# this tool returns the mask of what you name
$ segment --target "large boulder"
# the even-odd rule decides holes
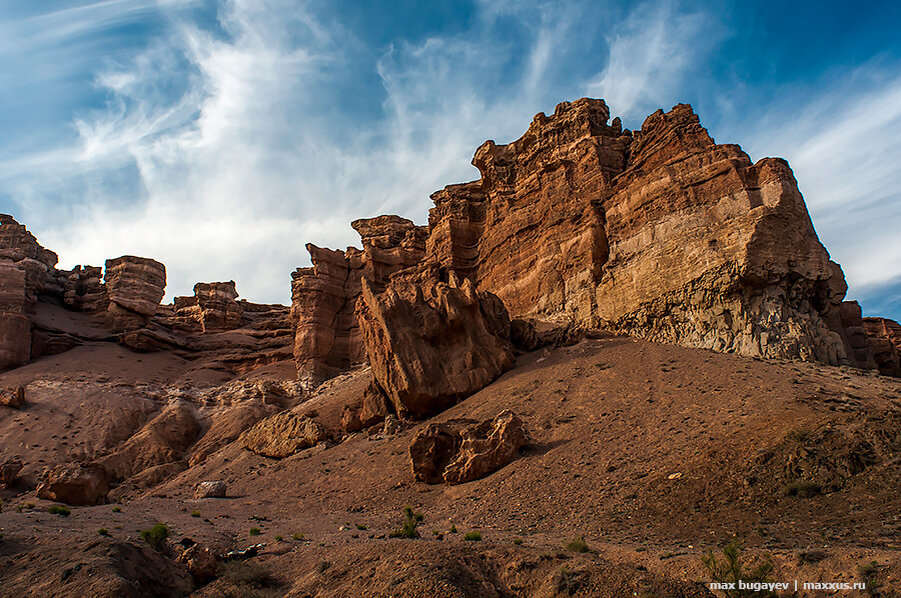
[[[107,316],[107,325],[113,330],[121,332],[133,330],[147,325],[159,306],[165,292],[166,282],[166,270],[164,265],[152,259],[132,256],[125,256],[106,261],[104,279],[109,301]]]
[[[109,490],[109,481],[107,473],[104,467],[98,464],[87,464],[70,463],[56,466],[44,472],[37,488],[37,497],[44,499],[79,506],[103,504],[106,500]]]
[[[288,457],[301,450],[310,448],[328,439],[328,435],[325,429],[317,422],[307,416],[303,416],[288,410],[266,418],[241,434],[239,441],[244,448],[262,456],[280,459]]]
[[[409,448],[413,472],[416,479],[430,484],[445,483],[452,485],[464,483],[485,477],[511,462],[518,456],[520,449],[528,444],[528,437],[522,419],[506,409],[493,419],[479,423],[472,420],[451,420],[447,422],[430,424],[415,437]]]
[[[10,488],[14,486],[18,478],[18,474],[22,469],[24,465],[22,461],[17,457],[12,457],[0,462],[0,487],[6,488]]]
[[[423,268],[394,277],[385,292],[377,294],[364,279],[362,295],[357,307],[357,315],[375,381],[393,404],[393,411],[401,416],[424,417],[437,412],[483,388],[513,365],[513,350],[508,339],[510,324],[505,311],[499,312],[497,299],[487,293],[479,294],[468,279],[461,281],[453,274],[444,282],[440,271],[435,268]]]

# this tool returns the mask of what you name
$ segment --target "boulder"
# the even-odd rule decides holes
[[[37,488],[37,494],[38,498],[79,506],[85,506],[103,504],[109,491],[109,480],[106,470],[100,464],[89,464],[67,463],[45,471]]]
[[[0,391],[0,405],[16,409],[22,409],[25,405],[25,388],[20,386],[13,389],[9,389]]]
[[[18,478],[18,474],[24,466],[22,461],[18,457],[15,457],[4,460],[0,465],[0,487],[9,488],[14,486]]]
[[[196,584],[201,585],[205,584],[216,578],[222,569],[219,561],[214,552],[207,548],[195,543],[187,547],[180,553],[176,559],[177,562],[184,564]]]
[[[357,432],[382,422],[392,411],[392,407],[387,398],[376,384],[372,383],[366,389],[361,400],[353,404],[346,406],[342,414],[342,426],[346,432],[351,433]]]
[[[509,319],[497,311],[498,304],[489,293],[477,293],[469,279],[461,281],[454,275],[442,282],[438,268],[430,267],[417,271],[407,270],[405,276],[395,276],[385,291],[378,295],[364,278],[362,295],[357,307],[357,314],[375,381],[391,402],[393,412],[402,417],[426,417],[481,389],[511,367],[514,361],[511,343],[498,331],[509,330]]]
[[[124,256],[106,261],[104,279],[109,301],[107,313],[107,325],[114,331],[125,332],[146,326],[157,310],[163,297],[166,284],[166,270],[164,265],[152,259],[130,256]]]
[[[303,416],[289,411],[279,413],[264,419],[240,435],[239,441],[244,448],[262,456],[280,459],[290,456],[301,450],[310,448],[328,439],[327,431],[318,423],[309,417]]]
[[[518,456],[520,449],[528,444],[528,438],[522,419],[506,409],[493,419],[479,423],[472,420],[450,420],[446,422],[430,424],[414,438],[409,449],[415,479],[431,484],[444,483],[451,485],[464,483],[485,477],[511,462]]]
[[[222,481],[205,481],[199,483],[195,488],[193,495],[193,499],[214,498],[225,498],[227,489],[226,483]]]

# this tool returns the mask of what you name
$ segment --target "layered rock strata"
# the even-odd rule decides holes
[[[238,295],[234,281],[227,282],[197,283],[194,287],[194,297],[175,297],[174,302],[175,316],[184,327],[206,333],[233,329],[239,327],[243,321],[243,308],[237,300]]]
[[[901,326],[894,320],[878,317],[863,318],[863,324],[867,337],[868,342],[878,368],[882,374],[901,377]]]
[[[323,249],[311,244],[307,245],[313,266],[309,268],[299,268],[292,274],[292,318],[295,330],[294,353],[299,379],[310,386],[314,386],[342,371],[366,362],[366,354],[355,315],[356,303],[362,292],[361,282],[364,277],[375,292],[383,290],[391,274],[418,263],[424,254],[426,229],[398,216],[381,216],[376,218],[353,221],[352,226],[361,236],[363,249],[349,248],[345,251]]]
[[[164,265],[152,259],[128,256],[118,258],[106,261],[104,277],[105,285],[109,299],[109,305],[107,313],[107,324],[112,330],[124,332],[140,328],[147,325],[159,306],[164,294],[166,283],[166,271]]]

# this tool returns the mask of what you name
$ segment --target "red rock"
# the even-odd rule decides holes
[[[195,500],[206,498],[225,498],[227,489],[225,482],[216,480],[218,481],[205,481],[198,484],[195,488],[193,496]]]
[[[868,317],[862,319],[869,346],[873,353],[875,361],[880,372],[885,375],[901,377],[901,326],[895,321],[890,319],[877,317]]]
[[[63,465],[59,465],[45,472],[40,483],[37,488],[37,496],[43,499],[65,503],[70,505],[85,506],[103,504],[109,491],[109,483],[106,471],[103,467],[97,464],[85,464],[69,463]]]
[[[308,244],[313,267],[297,269],[292,276],[292,318],[295,328],[295,341],[294,352],[299,379],[312,388],[340,372],[366,362],[366,355],[354,310],[361,291],[361,280],[365,277],[374,289],[381,292],[392,273],[417,263],[424,252],[425,229],[397,216],[381,216],[376,218],[356,220],[351,225],[361,234],[363,251],[351,247],[342,252],[324,249]]]
[[[25,405],[25,388],[20,386],[15,388],[2,391],[0,391],[0,405],[16,409],[22,409]]]
[[[431,484],[444,483],[452,485],[464,483],[484,477],[496,471],[512,461],[518,456],[520,449],[528,444],[528,437],[522,420],[507,409],[494,419],[479,423],[471,420],[451,420],[447,422],[431,424],[414,438],[409,449],[415,479]]]
[[[358,402],[345,408],[342,414],[342,426],[346,432],[351,433],[363,430],[384,421],[387,415],[392,413],[393,407],[379,387],[373,383],[368,386],[363,394],[363,398]]]
[[[454,274],[445,282],[439,281],[437,268],[425,268],[406,277],[395,276],[384,293],[376,294],[364,278],[362,298],[358,303],[357,314],[375,381],[393,404],[393,411],[402,417],[421,417],[432,414],[481,389],[513,365],[512,345],[498,331],[509,328],[509,319],[502,323],[497,320],[497,304],[490,294],[478,294],[467,278],[461,284]]]
[[[234,281],[227,282],[197,283],[194,287],[194,297],[176,297],[174,301],[175,315],[185,325],[190,328],[195,328],[205,333],[239,328],[243,322],[243,311],[242,306],[236,299],[238,295]]]
[[[62,289],[62,296],[64,304],[71,309],[78,311],[93,312],[105,311],[108,307],[108,298],[106,290],[102,282],[102,271],[101,267],[85,266],[77,266],[69,271],[58,271],[57,278]]]
[[[107,325],[113,330],[123,332],[140,328],[148,324],[151,318],[156,312],[163,297],[166,284],[166,271],[164,265],[152,259],[128,256],[118,258],[106,261],[104,280],[107,293],[110,301],[107,313]]]
[[[177,562],[184,564],[196,584],[202,585],[214,579],[219,575],[221,568],[219,561],[216,556],[209,548],[200,546],[199,544],[193,544],[185,549],[176,559]]]

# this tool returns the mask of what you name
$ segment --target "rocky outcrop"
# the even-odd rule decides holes
[[[433,195],[427,257],[501,298],[513,316],[565,321],[585,328],[598,326],[654,340],[756,356],[791,358],[872,367],[867,351],[843,326],[842,300],[846,290],[843,274],[819,242],[787,162],[769,157],[754,164],[737,145],[716,145],[687,104],[652,114],[634,135],[622,129],[617,118],[608,125],[609,111],[603,100],[583,99],[558,105],[551,118],[539,113],[523,137],[507,146],[486,142],[472,160],[482,175],[480,181],[451,186]]]
[[[279,459],[288,457],[301,450],[315,446],[328,438],[326,430],[318,423],[309,417],[302,416],[294,412],[282,412],[267,418],[261,421],[241,434],[239,441],[244,448],[262,456]]]
[[[194,287],[194,297],[175,297],[174,302],[175,316],[182,325],[189,329],[197,330],[204,333],[233,329],[239,327],[243,322],[243,310],[241,304],[236,300],[238,295],[234,281],[227,282],[197,283]]]
[[[102,282],[102,268],[90,266],[77,266],[69,271],[59,271],[56,278],[61,291],[63,303],[72,310],[97,313],[108,309],[108,296]]]
[[[161,412],[121,445],[114,452],[98,461],[107,470],[112,481],[121,481],[150,468],[183,460],[185,451],[196,441],[201,428],[190,407],[185,402],[175,402],[166,406]]]
[[[166,284],[166,271],[164,265],[152,259],[128,256],[118,258],[106,261],[104,279],[109,301],[107,316],[107,325],[114,331],[125,332],[146,326],[157,310],[163,297]]]
[[[867,337],[867,341],[871,350],[880,373],[892,376],[901,377],[901,325],[891,319],[876,317],[863,318],[863,324]]]
[[[518,456],[520,449],[528,444],[528,437],[522,420],[507,409],[493,419],[479,423],[472,420],[451,420],[447,422],[431,424],[415,437],[409,448],[413,472],[416,479],[430,484],[445,483],[452,485],[464,483],[485,477],[511,462]]]
[[[292,318],[295,330],[294,353],[299,379],[312,387],[342,371],[366,362],[366,356],[355,315],[355,305],[361,293],[361,281],[364,277],[375,290],[382,291],[392,273],[418,263],[424,253],[426,230],[399,216],[381,216],[376,218],[353,221],[352,225],[361,235],[363,249],[349,248],[345,251],[336,251],[320,248],[312,244],[307,245],[313,266],[309,268],[299,268],[292,275]]]
[[[106,471],[102,466],[95,464],[84,464],[71,463],[57,466],[45,472],[37,489],[38,498],[65,503],[71,505],[83,506],[103,504],[109,491],[109,481]]]
[[[509,322],[502,304],[488,293],[478,293],[469,279],[460,280],[453,274],[443,283],[437,268],[425,268],[394,278],[383,293],[377,294],[364,278],[362,297],[358,304],[357,314],[375,381],[392,403],[394,412],[401,416],[425,417],[481,389],[513,365],[513,353],[509,338]]]
[[[16,483],[18,479],[18,475],[24,466],[23,462],[17,457],[13,457],[0,462],[0,487],[7,488],[12,488]]]
[[[343,408],[341,424],[343,429],[349,433],[357,432],[375,425],[385,420],[386,416],[393,413],[394,408],[378,385],[373,382],[364,391],[362,399]]]

